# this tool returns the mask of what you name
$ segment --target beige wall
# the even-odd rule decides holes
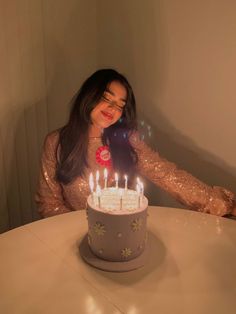
[[[228,0],[224,1],[220,0],[193,1],[185,0],[152,0],[142,1],[128,0],[115,1],[101,0],[98,9],[98,15],[103,23],[99,23],[99,66],[104,67],[114,66],[127,74],[134,88],[139,108],[140,118],[152,127],[152,135],[151,140],[161,154],[210,184],[223,185],[236,192],[236,149],[235,145],[236,125],[236,95],[235,91],[236,73],[236,2]],[[151,203],[176,204],[162,193],[157,194],[150,190]]]
[[[68,113],[68,103],[72,95],[87,75],[96,68],[96,0],[81,1],[75,0],[60,1],[46,0],[0,0],[0,7],[0,157],[0,232],[37,219],[33,197],[38,175],[39,158],[43,140],[47,132],[60,126],[64,123]]]

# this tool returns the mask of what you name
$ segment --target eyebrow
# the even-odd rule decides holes
[[[107,88],[105,91],[106,92],[112,94],[110,95],[116,96],[114,92],[113,92]],[[127,100],[123,98],[118,99],[122,101],[122,102],[126,103]]]

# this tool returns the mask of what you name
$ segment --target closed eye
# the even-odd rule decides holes
[[[116,108],[119,112],[123,112],[124,106],[119,106],[118,103],[117,105],[115,101],[113,101],[105,96],[103,94],[102,98],[103,100]]]
[[[109,103],[112,103],[112,100],[109,99],[103,95],[102,98],[103,100]]]

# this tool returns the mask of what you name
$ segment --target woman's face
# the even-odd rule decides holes
[[[119,120],[123,112],[123,109],[126,103],[127,96],[127,92],[125,87],[120,83],[116,81],[112,81],[104,93],[102,99],[98,103],[94,109],[92,110],[91,115],[92,127],[100,128],[101,129],[106,128],[115,123]]]

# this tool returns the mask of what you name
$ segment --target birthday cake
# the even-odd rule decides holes
[[[87,238],[89,248],[94,255],[100,259],[112,262],[126,262],[137,259],[145,250],[147,239],[147,231],[146,227],[147,223],[147,215],[148,201],[146,197],[138,191],[113,187],[111,188],[105,188],[97,193],[93,193],[88,197],[87,204],[88,233]]]

